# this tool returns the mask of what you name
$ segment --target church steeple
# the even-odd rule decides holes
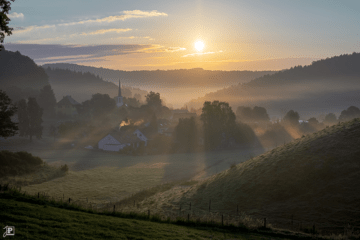
[[[123,102],[123,97],[121,95],[121,87],[120,78],[119,80],[119,86],[118,95],[116,99],[116,103],[117,107],[120,107],[125,104]]]
[[[119,80],[119,84],[118,97],[122,97],[121,94],[121,87],[120,78]]]

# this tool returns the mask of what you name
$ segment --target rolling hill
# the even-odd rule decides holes
[[[194,99],[187,103],[188,107],[193,107],[197,108],[202,106],[204,101],[210,101],[217,100],[229,102],[233,107],[242,106],[261,106],[266,108],[270,115],[276,115],[279,117],[283,117],[287,111],[292,110],[298,111],[300,115],[305,119],[323,113],[333,112],[338,113],[342,110],[352,105],[360,105],[360,68],[358,68],[360,61],[360,53],[353,53],[329,58],[314,62],[308,66],[299,66],[283,71],[257,78],[247,83],[237,85],[233,86],[207,94],[203,97]]]
[[[49,67],[52,69],[67,69],[84,73],[89,72],[93,74],[98,75],[105,80],[116,83],[121,79],[122,83],[128,86],[137,87],[157,87],[157,86],[173,88],[178,87],[200,87],[229,86],[233,84],[244,83],[261,76],[268,74],[274,73],[274,71],[216,71],[204,70],[200,68],[190,69],[167,70],[167,71],[162,70],[150,71],[145,70],[139,71],[125,71],[102,68],[98,68],[65,63],[56,63],[54,64],[45,64],[41,67],[45,68]]]
[[[360,117],[351,121],[335,125],[318,132],[300,138],[240,164],[234,166],[227,170],[206,179],[189,188],[176,188],[153,196],[143,201],[144,205],[153,203],[153,207],[158,206],[163,212],[179,212],[179,206],[183,206],[184,215],[189,212],[189,203],[192,202],[192,211],[208,214],[209,203],[211,199],[211,212],[236,214],[237,206],[241,212],[260,218],[267,217],[268,221],[278,226],[288,226],[292,218],[295,225],[310,226],[314,224],[325,231],[335,231],[342,232],[347,224],[351,226],[360,226]]]
[[[54,91],[57,101],[61,100],[63,96],[70,95],[79,102],[91,99],[92,95],[98,93],[107,94],[111,97],[117,96],[118,92],[118,84],[113,84],[115,83],[105,81],[100,77],[88,72],[83,73],[64,69],[52,69],[49,67],[44,70],[49,77],[49,81]],[[135,88],[127,87],[122,85],[122,97],[134,97],[134,95],[138,93],[142,97],[141,101],[145,99],[144,97],[147,93],[146,91]]]

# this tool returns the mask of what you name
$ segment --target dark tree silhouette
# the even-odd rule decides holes
[[[0,136],[3,137],[7,137],[15,135],[18,128],[17,123],[12,122],[11,118],[15,113],[17,109],[17,107],[11,103],[11,99],[8,97],[4,91],[0,90]]]
[[[18,108],[18,112],[19,130],[19,134],[21,137],[25,137],[28,136],[29,126],[29,119],[28,115],[27,104],[25,99],[21,99],[17,104]]]
[[[10,20],[7,15],[11,9],[10,5],[11,3],[10,1],[14,2],[16,0],[0,0],[0,51],[2,50],[3,46],[2,44],[4,40],[5,36],[6,33],[9,37],[12,33],[13,28],[8,27],[9,22]]]
[[[234,113],[228,103],[224,102],[215,101],[211,102],[206,101],[202,110],[201,119],[203,123],[205,146],[206,150],[213,150],[223,144],[226,145],[232,135],[232,131],[234,130],[235,126],[235,120],[236,118]]]
[[[179,118],[179,122],[175,129],[175,137],[177,142],[178,148],[182,152],[192,152],[196,149],[197,145],[197,129],[194,116],[190,118],[180,119]]]
[[[150,93],[145,96],[146,97],[146,101],[148,105],[153,107],[157,108],[161,107],[162,103],[162,100],[160,98],[160,93],[156,93],[151,91]]]
[[[287,112],[283,119],[283,122],[286,124],[291,124],[289,125],[295,126],[299,125],[299,121],[300,117],[298,113],[299,112],[296,112],[292,110],[289,110],[291,111]]]
[[[347,109],[342,111],[340,117],[339,115],[339,120],[342,121],[348,121],[354,118],[356,118],[360,117],[360,109],[354,106],[351,106]]]
[[[327,125],[335,124],[337,121],[336,115],[334,113],[330,113],[326,115],[324,120],[323,123]]]
[[[56,99],[53,90],[50,85],[46,85],[41,89],[38,97],[38,102],[40,106],[44,111],[44,115],[45,114],[49,116],[53,116],[55,113]]]
[[[43,127],[41,125],[43,121],[42,122],[42,117],[43,111],[38,104],[35,98],[31,98],[31,96],[28,100],[28,104],[27,108],[28,112],[29,124],[28,134],[31,142],[32,140],[32,136],[36,136],[37,139],[41,139],[42,135],[42,131]]]

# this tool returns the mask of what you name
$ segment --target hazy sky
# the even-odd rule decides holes
[[[37,64],[62,62],[124,70],[169,69],[192,68],[199,67],[212,70],[280,70],[296,65],[310,64],[313,60],[360,51],[360,1],[302,0],[253,0],[249,1],[233,0],[214,1],[210,0],[153,1],[87,0],[64,0],[60,1],[38,0],[16,0],[11,5],[10,26],[14,28],[13,35],[5,38],[5,49],[13,51],[18,50],[23,54],[33,58]],[[205,48],[199,51],[194,47],[196,41],[202,41]]]

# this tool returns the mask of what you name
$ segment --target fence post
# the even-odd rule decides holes
[[[39,198],[39,191],[38,193],[38,200]]]
[[[70,205],[70,200],[71,200],[69,197],[69,203]]]
[[[266,228],[266,218],[264,218],[264,228]]]
[[[115,214],[115,204],[113,207],[113,211]]]

